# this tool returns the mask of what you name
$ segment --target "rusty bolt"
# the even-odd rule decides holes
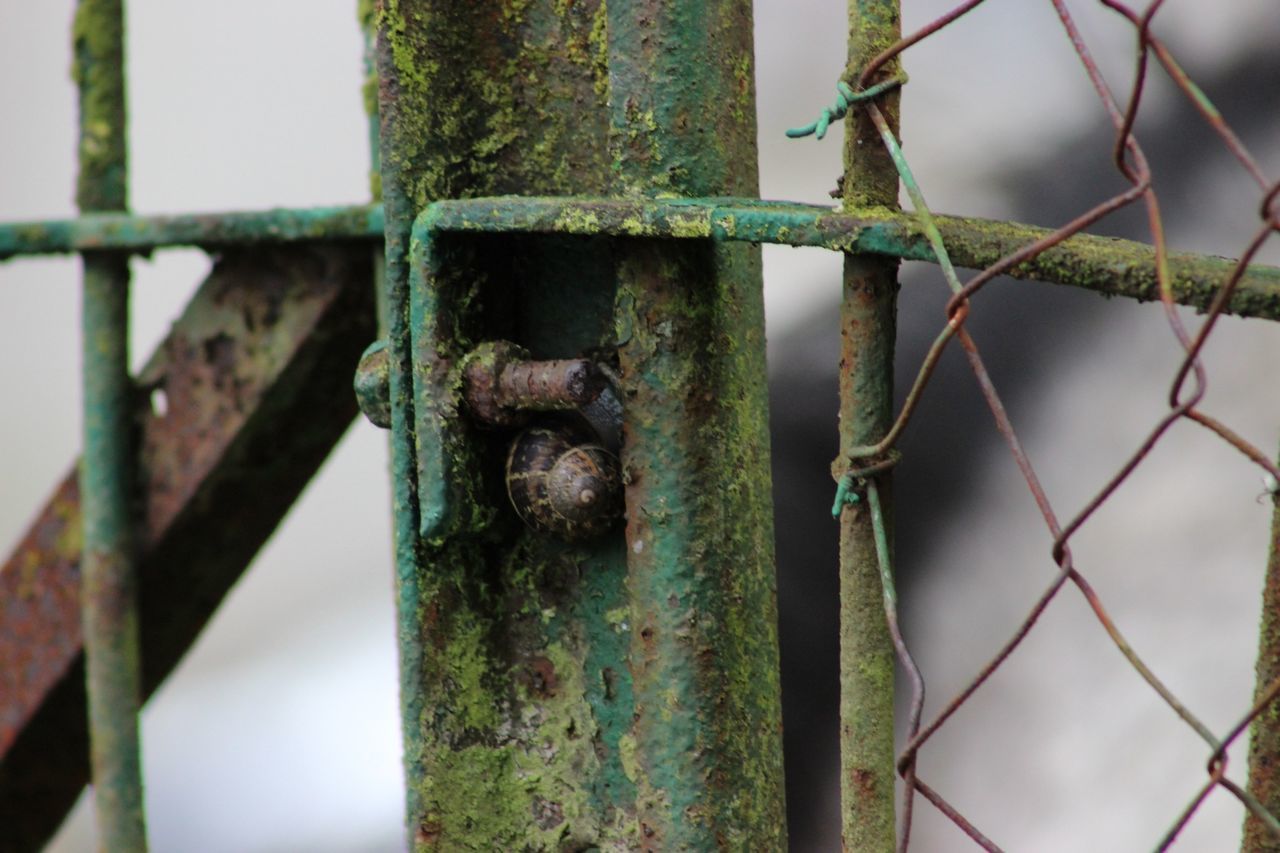
[[[527,412],[576,409],[596,399],[605,386],[605,378],[593,362],[585,359],[531,361],[523,348],[506,341],[481,343],[465,360],[463,372],[465,398],[474,417],[489,425],[508,426],[522,422]]]
[[[368,420],[377,426],[386,429],[391,426],[391,414],[389,380],[389,353],[386,340],[379,340],[370,345],[363,353],[357,367],[354,380],[354,389],[359,407]]]

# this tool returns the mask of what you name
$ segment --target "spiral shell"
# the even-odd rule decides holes
[[[599,444],[588,430],[567,422],[548,422],[526,428],[513,441],[507,462],[506,483],[511,503],[524,522],[534,530],[555,535],[570,542],[601,535],[613,526],[622,513],[622,487],[619,462],[615,456]]]

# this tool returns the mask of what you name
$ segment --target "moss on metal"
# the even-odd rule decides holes
[[[407,178],[402,191],[418,211],[430,200],[507,192],[567,194],[587,189],[601,173],[603,148],[599,143],[604,127],[602,70],[592,50],[600,4],[596,2],[554,3],[506,0],[495,10],[481,4],[451,4],[385,0],[379,13],[379,26],[394,69],[395,100],[415,107],[399,112],[384,153]]]
[[[634,774],[644,835],[653,849],[758,848],[783,844],[776,637],[773,615],[772,528],[767,479],[758,469],[767,461],[767,410],[763,405],[761,309],[750,285],[755,257],[745,256],[746,270],[710,247],[673,248],[645,242],[624,263],[619,297],[623,377],[627,398],[624,464],[632,480],[628,485],[631,616],[631,667],[635,675]]]
[[[623,461],[627,476],[630,621],[635,718],[627,745],[627,768],[637,787],[637,811],[645,849],[774,849],[785,845],[766,399],[759,253],[749,247],[662,243],[644,240],[620,247],[617,331],[625,396]],[[757,191],[750,3],[729,0],[707,3],[650,1],[610,4],[608,27],[615,192],[626,196],[752,194]],[[610,218],[629,235],[711,236],[707,211],[675,212],[659,223],[646,208]]]
[[[826,207],[740,198],[665,198],[648,201],[615,199],[506,197],[444,202],[432,207],[434,227],[444,231],[505,232],[696,238],[823,247],[838,251],[937,262],[913,215],[880,207],[838,212]],[[1159,299],[1152,246],[1133,241],[1083,234],[1072,237],[1009,271],[1011,277],[1056,283],[1144,301]],[[1052,232],[1044,227],[966,217],[940,216],[935,217],[956,266],[981,269]],[[1176,302],[1204,311],[1236,265],[1232,259],[1174,252],[1169,257],[1172,293]],[[1245,270],[1226,313],[1280,319],[1280,268],[1252,264]],[[0,228],[0,248],[5,234]]]
[[[363,62],[364,75],[361,88],[362,101],[368,122],[370,151],[370,197],[375,201],[381,200],[380,137],[380,124],[378,106],[378,85],[377,60],[375,46],[377,31],[377,0],[357,0],[357,20],[364,41]]]
[[[738,0],[698,3],[679,0],[619,0],[608,8],[607,39],[609,47],[613,167],[617,175],[616,192],[650,196],[667,192],[685,196],[703,196],[727,193],[746,194],[757,186],[755,103],[751,4]]]
[[[1266,692],[1280,675],[1280,504],[1273,512],[1271,542],[1263,591],[1256,673],[1255,702],[1262,701]],[[1255,718],[1250,730],[1248,762],[1249,771],[1248,790],[1272,815],[1280,814],[1280,703],[1273,701]],[[1251,853],[1276,850],[1279,845],[1268,826],[1246,809],[1241,850]]]
[[[644,734],[635,723],[637,709],[672,709],[672,692],[649,684],[643,697],[633,687],[636,617],[652,609],[624,585],[627,550],[618,534],[581,548],[554,547],[523,532],[503,506],[498,479],[503,438],[448,424],[453,387],[447,367],[477,341],[499,337],[516,341],[541,358],[610,353],[614,345],[614,249],[602,238],[461,236],[409,239],[409,222],[434,199],[505,193],[595,193],[663,187],[684,193],[756,191],[749,10],[746,3],[613,3],[524,0],[491,6],[385,0],[378,13],[383,169],[386,211],[393,420],[403,684],[411,837],[416,848],[653,848],[640,827],[663,718],[648,716]],[[706,301],[689,309],[712,332],[715,357],[704,391],[723,392],[690,455],[704,444],[720,448],[702,470],[725,503],[701,506],[703,530],[689,554],[716,550],[691,595],[702,648],[689,683],[697,756],[708,768],[706,791],[689,778],[676,779],[658,798],[689,803],[697,821],[689,839],[776,843],[782,836],[776,670],[758,259],[751,249],[704,248],[717,262],[708,272]],[[439,483],[462,515],[420,542],[415,522],[434,513]],[[419,293],[409,294],[410,251],[434,264]],[[592,212],[568,210],[560,228],[581,233],[593,230]],[[684,236],[707,228],[696,214],[674,224]],[[721,120],[727,125],[714,142],[696,122]],[[636,55],[656,49],[660,75],[642,70],[653,58]],[[643,153],[637,160],[617,148],[621,139]],[[606,100],[630,105],[611,120]],[[484,230],[488,214],[476,210],[476,230]],[[456,472],[448,478],[430,472],[443,464]],[[423,453],[441,461],[420,469]]]
[[[894,738],[894,651],[884,612],[874,535],[869,512],[861,505],[843,507],[840,518],[840,707],[842,846],[846,851],[892,851],[896,848]],[[896,330],[897,260],[850,254],[845,259],[841,310],[840,427],[841,458],[832,466],[841,474],[852,447],[876,443],[888,430],[893,418],[893,365]],[[846,120],[844,208],[898,208],[898,174],[865,110],[853,110]],[[852,0],[849,5],[849,65],[857,70],[900,37],[898,0]],[[892,548],[892,495],[890,474],[884,473],[877,480]],[[898,91],[891,91],[880,100],[879,106],[895,133],[898,126]]]
[[[98,829],[105,849],[144,852],[146,844],[138,716],[142,699],[137,573],[135,557],[135,483],[137,466],[133,432],[132,383],[129,373],[128,342],[129,266],[125,255],[97,253],[84,256],[82,331],[83,363],[83,456],[80,473],[84,536],[81,601],[91,758]],[[73,75],[80,94],[77,201],[83,211],[122,210],[127,207],[127,182],[124,12],[122,0],[80,0],[73,25]]]
[[[370,241],[381,240],[384,226],[382,207],[377,205],[348,206],[182,215],[134,216],[121,212],[89,213],[76,219],[0,224],[0,262],[15,256],[101,250],[147,252],[162,246],[191,245],[214,249],[273,243]]]
[[[434,199],[505,193],[603,193],[607,188],[604,98],[607,84],[597,51],[599,2],[506,2],[494,5],[385,0],[378,13],[384,191],[387,215],[388,302],[392,307],[392,401],[396,416],[397,521],[402,683],[411,841],[416,849],[571,849],[636,847],[636,829],[616,744],[630,716],[630,677],[617,650],[626,640],[601,614],[622,602],[623,549],[608,540],[569,550],[543,547],[506,506],[500,479],[506,440],[468,427],[450,408],[458,390],[449,366],[480,340],[513,339],[539,358],[578,356],[609,341],[613,286],[606,245],[595,241],[450,240],[428,248],[407,238],[412,218]],[[425,452],[454,473],[441,482],[458,515],[430,541],[417,541],[416,523],[438,509],[418,465]],[[440,260],[421,292],[409,294],[408,252]],[[421,322],[407,323],[411,301]]]
[[[937,262],[913,215],[881,208],[851,209],[844,214],[825,207],[739,198],[683,199],[670,197],[648,202],[621,199],[507,196],[442,203],[432,226],[444,231],[508,232],[703,238],[808,246]],[[260,243],[382,239],[384,224],[382,206],[137,217],[121,214],[90,214],[74,219],[0,224],[0,261],[20,256],[102,249],[127,249],[145,252],[161,246],[196,245],[209,248]],[[1132,241],[1081,233],[1010,271],[1011,277],[1050,282],[1146,301],[1159,299],[1152,247]],[[954,262],[961,267],[980,269],[1050,233],[1050,229],[1017,223],[944,215],[936,218]],[[1169,257],[1173,298],[1179,303],[1205,311],[1236,264],[1229,258],[1173,252]],[[1227,308],[1227,314],[1280,319],[1280,269],[1256,264],[1247,268]]]
[[[121,210],[127,208],[127,174],[124,15],[122,0],[82,0],[77,6],[72,28],[73,48],[72,76],[80,92],[79,171],[77,182],[77,203],[82,210]]]
[[[889,154],[880,142],[878,133],[864,110],[852,110],[845,121],[845,156],[842,200],[846,209],[875,207],[898,208],[898,177]],[[900,12],[897,0],[850,0],[848,7],[849,32],[848,43],[850,73],[846,82],[854,83],[866,63],[893,44],[900,36]],[[876,100],[892,128],[898,129],[900,91],[892,90]],[[901,68],[896,58],[880,71],[881,77],[890,77]]]

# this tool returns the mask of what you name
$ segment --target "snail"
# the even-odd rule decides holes
[[[601,445],[591,431],[568,420],[545,419],[522,430],[512,442],[506,465],[506,482],[509,498],[518,515],[533,530],[556,535],[567,541],[576,541],[600,535],[612,527],[622,514],[622,484],[618,459]]]

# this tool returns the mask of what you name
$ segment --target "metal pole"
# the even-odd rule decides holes
[[[83,509],[82,618],[85,645],[93,787],[102,849],[113,851],[146,850],[138,723],[141,687],[136,578],[134,556],[132,392],[128,361],[129,256],[117,253],[84,252],[83,361],[84,451],[80,477]],[[123,0],[80,0],[74,26],[74,72],[80,95],[79,175],[76,199],[82,211],[125,210],[127,203],[126,115]]]
[[[621,740],[631,716],[630,679],[626,666],[625,561],[620,533],[570,548],[523,529],[499,484],[481,475],[505,459],[501,439],[455,419],[450,445],[433,447],[420,427],[448,405],[448,382],[415,395],[414,382],[447,378],[414,375],[428,366],[413,340],[424,332],[409,322],[411,304],[430,303],[430,328],[440,330],[436,365],[463,357],[478,340],[512,339],[538,358],[575,357],[612,339],[612,273],[603,241],[505,241],[498,251],[473,251],[462,240],[432,249],[427,238],[414,248],[419,267],[429,268],[417,293],[410,285],[410,231],[416,216],[435,200],[479,195],[602,194],[608,190],[607,70],[600,61],[605,13],[602,3],[461,4],[448,0],[381,0],[376,13],[382,195],[386,214],[386,293],[402,714],[409,844],[416,850],[635,847],[634,793]],[[461,490],[457,510],[467,524],[422,535],[422,517],[443,517],[442,495]],[[420,482],[419,454],[442,456],[459,476],[447,483]],[[490,311],[482,318],[458,294],[476,291],[489,283]]]
[[[635,746],[637,809],[645,850],[782,849],[786,844],[762,289],[759,251],[743,246],[646,241],[625,244],[618,278],[617,319],[624,406],[623,465],[628,474],[626,536],[635,709],[630,735]],[[621,195],[757,195],[751,3],[740,0],[667,0],[660,2],[610,2],[608,25],[613,152]]]
[[[756,192],[750,4],[743,0],[476,4],[438,0],[383,0],[377,15],[383,193],[386,215],[388,338],[401,646],[401,679],[410,845],[418,849],[702,849],[713,845],[776,850],[784,838],[761,302],[757,253],[748,247],[667,246],[633,257],[628,247],[604,237],[432,234],[430,216],[413,221],[436,200],[481,196]],[[453,402],[449,368],[481,341],[510,340],[540,359],[620,356],[632,527],[570,546],[522,528],[490,472],[505,458],[504,435],[478,431]],[[649,416],[671,419],[669,437],[644,428]]]
[[[892,851],[896,846],[894,811],[894,649],[885,616],[872,520],[866,505],[845,506],[840,516],[840,678],[842,843],[846,851]],[[845,258],[841,314],[840,421],[840,469],[848,467],[851,448],[875,444],[888,430],[893,420],[893,366],[896,316],[897,260],[852,253]],[[850,209],[874,206],[898,207],[898,175],[865,111],[854,109],[846,119],[844,205]],[[849,67],[857,69],[900,37],[898,0],[849,0]],[[878,475],[881,504],[891,533],[892,509],[890,474]],[[879,105],[896,132],[898,115],[898,94],[890,91]]]
[[[1280,504],[1273,510],[1272,538],[1264,583],[1256,676],[1255,701],[1262,701],[1272,684],[1280,675]],[[1254,719],[1250,732],[1248,790],[1258,802],[1274,815],[1280,814],[1280,709],[1274,701]],[[1245,853],[1258,853],[1280,850],[1272,831],[1252,811],[1246,810],[1241,850]]]

